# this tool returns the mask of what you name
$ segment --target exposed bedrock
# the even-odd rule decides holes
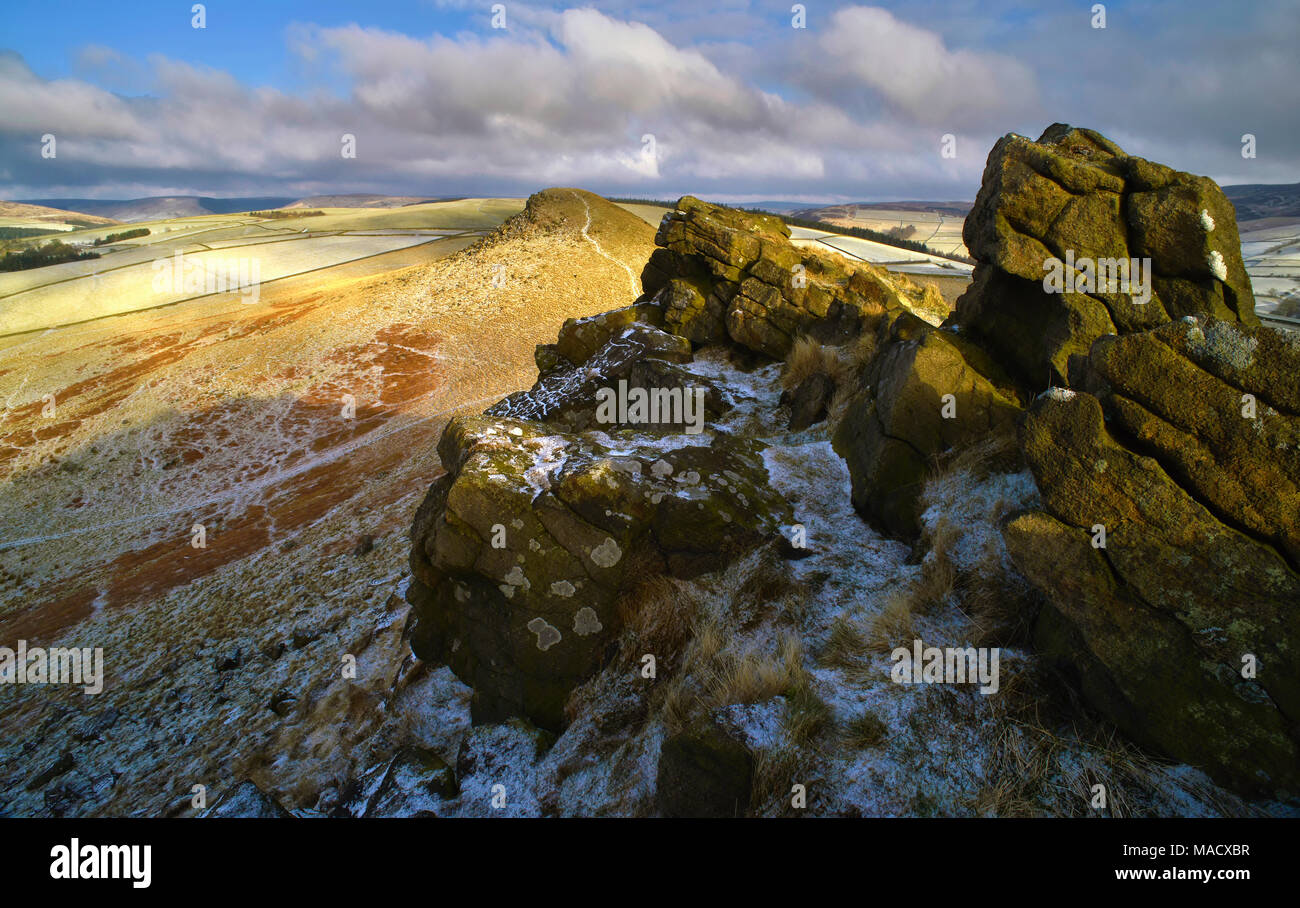
[[[1215,182],[1130,155],[1095,131],[1054,124],[1035,142],[1018,135],[1003,136],[990,152],[976,202],[964,223],[963,238],[977,264],[971,288],[959,299],[951,324],[985,347],[1031,389],[1075,385],[1082,379],[1079,369],[1094,341],[1101,336],[1146,330],[1183,315],[1206,316],[1258,325],[1250,285],[1242,262],[1234,209]],[[1099,282],[1098,263],[1150,260],[1150,272],[1132,272],[1127,290]],[[1043,286],[1053,260],[1077,265],[1064,274],[1063,289],[1079,288],[1085,292],[1047,292]]]
[[[1101,397],[1056,388],[1035,401],[1021,430],[1022,449],[1040,489],[1046,511],[1016,515],[1003,529],[1009,552],[1020,570],[1050,603],[1038,620],[1040,648],[1072,667],[1086,696],[1133,738],[1177,759],[1203,767],[1222,783],[1250,791],[1295,793],[1300,782],[1300,575],[1296,574],[1300,470],[1300,410],[1274,408],[1279,398],[1259,399],[1252,417],[1243,386],[1300,353],[1300,345],[1288,346],[1273,364],[1249,363],[1238,354],[1263,335],[1275,340],[1272,330],[1187,319],[1146,334],[1100,340],[1090,360],[1116,386]],[[1150,369],[1163,369],[1164,379],[1148,382]]]
[[[854,506],[864,518],[900,538],[916,535],[920,489],[934,467],[992,436],[1016,439],[1014,458],[1031,469],[1044,505],[1012,516],[1003,527],[1009,552],[1042,603],[1034,634],[1042,651],[1072,674],[1087,701],[1139,742],[1246,792],[1300,793],[1300,390],[1300,344],[1295,335],[1259,326],[1241,259],[1233,209],[1213,182],[1130,156],[1099,134],[1057,124],[1036,141],[1008,135],[994,147],[964,237],[978,264],[972,285],[945,321],[935,292],[871,265],[797,247],[780,221],[685,198],[664,218],[642,277],[644,297],[599,316],[564,323],[556,343],[537,348],[538,383],[479,416],[453,419],[438,448],[446,474],[433,484],[413,523],[410,598],[419,617],[414,646],[421,657],[446,663],[475,690],[475,715],[482,720],[522,714],[545,728],[560,729],[569,692],[603,664],[622,625],[617,602],[634,582],[660,572],[686,577],[719,568],[753,546],[779,539],[791,507],[772,491],[752,417],[730,422],[734,402],[702,348],[725,347],[749,362],[784,358],[802,335],[855,352],[849,397],[833,439],[850,470]],[[600,409],[613,388],[669,401],[674,390],[699,389],[699,434],[686,431],[679,413],[610,425]],[[1091,262],[1150,259],[1147,285],[1118,290],[1080,283]],[[832,391],[824,383],[791,389],[785,401],[798,428],[826,413]],[[1078,265],[1059,294],[1044,288],[1045,265],[1055,258]]]

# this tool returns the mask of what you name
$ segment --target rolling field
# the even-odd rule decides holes
[[[1239,223],[1243,257],[1255,294],[1257,311],[1262,316],[1276,316],[1300,320],[1300,221],[1293,218],[1269,218]]]
[[[0,227],[36,228],[69,232],[89,226],[104,225],[117,225],[118,222],[108,218],[61,210],[43,206],[16,202],[0,201]]]
[[[960,212],[970,206],[959,203],[899,203],[897,208],[889,207],[888,202],[877,205],[841,205],[818,209],[808,209],[795,212],[801,216],[822,220],[839,227],[868,229],[883,233],[899,230],[901,238],[921,243],[938,252],[949,255],[970,256],[962,240],[964,217]]]
[[[239,275],[255,276],[262,284],[427,243],[446,253],[465,246],[459,239],[480,237],[523,207],[523,199],[471,199],[393,208],[325,210],[325,215],[258,220],[245,214],[217,215],[130,225],[151,230],[149,235],[97,247],[101,258],[0,275],[0,336],[50,328],[200,298],[237,281]],[[75,230],[60,237],[64,242],[87,245],[122,230],[120,225]],[[181,268],[176,268],[176,254],[181,256]]]
[[[656,229],[661,221],[664,214],[668,213],[671,209],[662,206],[634,203],[623,203],[619,202],[618,206],[634,214]]]
[[[939,277],[968,276],[974,268],[967,264],[855,237],[846,236],[794,226],[790,232],[795,245],[828,248],[850,258],[885,266],[889,270],[907,274]]]

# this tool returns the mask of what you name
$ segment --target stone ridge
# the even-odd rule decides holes
[[[1095,131],[1054,124],[1036,141],[1006,135],[993,149],[964,236],[978,263],[971,286],[941,325],[934,295],[878,268],[794,247],[783,222],[683,197],[661,223],[636,302],[592,318],[567,320],[555,343],[537,347],[538,383],[479,416],[450,423],[438,449],[448,473],[432,486],[413,524],[409,598],[419,617],[414,646],[422,658],[445,661],[475,689],[475,717],[525,716],[550,729],[562,727],[566,696],[599,667],[622,623],[616,601],[637,581],[662,572],[684,577],[719,568],[755,546],[779,542],[791,508],[772,491],[752,413],[733,420],[735,374],[717,388],[718,359],[701,364],[702,347],[722,347],[739,363],[785,358],[799,337],[857,350],[848,403],[832,438],[851,475],[853,505],[864,518],[900,538],[917,536],[920,492],[932,471],[974,445],[1005,438],[1017,452],[997,469],[1030,469],[1042,508],[1011,515],[1001,527],[1008,555],[1033,589],[1027,617],[1038,650],[1076,681],[1083,697],[1135,740],[1244,792],[1288,797],[1300,791],[1300,494],[1300,344],[1295,335],[1258,325],[1231,206],[1214,182],[1133,157]],[[705,432],[689,437],[670,421],[604,431],[595,418],[597,392],[613,384],[649,393],[699,385],[705,400]],[[1150,259],[1149,286],[1047,293],[1043,265],[1055,257],[1074,261]]]
[[[663,311],[664,327],[698,345],[730,341],[775,358],[784,358],[799,335],[807,335],[825,343],[841,343],[874,327],[881,313],[913,310],[941,317],[946,308],[933,288],[919,288],[903,275],[891,275],[881,267],[795,246],[789,240],[789,228],[774,216],[737,211],[684,196],[664,218],[656,235],[657,247],[642,272],[643,300],[656,302]]]

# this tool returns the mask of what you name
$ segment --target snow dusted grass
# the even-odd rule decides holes
[[[1011,512],[1037,503],[1034,482],[1014,459],[1014,442],[996,438],[945,463],[927,484],[918,548],[877,535],[852,509],[847,468],[831,447],[825,424],[801,434],[782,433],[771,421],[782,382],[779,363],[745,370],[720,351],[705,351],[693,368],[726,389],[736,407],[710,429],[753,434],[771,443],[763,455],[772,487],[787,498],[806,535],[807,551],[787,559],[775,543],[756,548],[721,571],[690,580],[654,577],[629,592],[619,605],[625,624],[616,653],[603,671],[573,692],[565,712],[570,725],[544,754],[519,726],[477,729],[463,749],[460,795],[435,807],[437,815],[655,815],[658,756],[665,737],[707,718],[746,746],[756,758],[750,814],[863,816],[1214,815],[1256,811],[1187,767],[1161,765],[1094,721],[1045,673],[1023,642],[1036,603],[1005,555],[998,524]],[[974,685],[894,684],[891,651],[919,639],[927,646],[1001,646],[999,691],[985,696]],[[486,807],[497,783],[508,786],[508,809]],[[1096,783],[1107,786],[1107,810],[1090,807]],[[644,678],[642,657],[656,655],[657,677]],[[806,809],[790,803],[796,784],[807,789]]]
[[[1020,466],[1014,434],[996,435],[963,451],[929,480],[922,495],[922,543],[926,549],[922,564],[922,581],[916,592],[922,606],[958,605],[979,629],[979,645],[998,645],[1022,640],[1037,607],[1031,589],[1015,570],[1004,546],[999,524],[1011,512],[1040,505],[1033,477]]]

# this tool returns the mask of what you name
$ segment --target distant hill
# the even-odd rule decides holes
[[[318,208],[394,208],[434,201],[453,201],[454,197],[398,196],[356,193],[352,194],[324,195],[303,198],[283,197],[237,197],[225,198],[190,196],[171,196],[134,199],[50,199],[26,200],[25,204],[35,205],[57,210],[83,212],[101,218],[95,223],[110,223],[109,219],[120,222],[135,222],[259,210]]]
[[[1222,186],[1224,193],[1235,206],[1238,220],[1284,217],[1300,217],[1300,183],[1287,184],[1247,184]],[[858,210],[879,210],[931,212],[959,218],[967,216],[974,202],[954,201],[912,201],[853,203],[794,209],[776,207],[781,203],[762,203],[750,206],[816,220],[843,218],[852,219]]]
[[[796,217],[818,220],[841,218],[853,219],[859,210],[879,211],[883,210],[923,212],[940,214],[956,218],[964,218],[973,206],[973,202],[955,201],[896,201],[898,202],[852,203],[812,208],[805,208],[789,212]]]
[[[1246,184],[1226,186],[1222,187],[1226,195],[1236,208],[1238,220],[1249,220],[1278,217],[1300,217],[1300,182],[1291,184]]]
[[[755,209],[777,214],[788,214],[808,207],[807,203],[773,200],[743,204],[739,207]]]
[[[288,209],[311,208],[394,208],[436,201],[449,201],[453,199],[428,197],[393,196],[356,193],[352,194],[324,195],[299,199],[282,207]]]
[[[291,197],[245,197],[223,198],[188,196],[171,196],[123,200],[95,199],[50,199],[24,200],[29,204],[45,206],[49,208],[86,213],[123,222],[134,222],[216,214],[226,214],[248,210],[277,208],[294,201]]]
[[[119,222],[111,218],[89,214],[81,210],[74,210],[23,202],[14,202],[0,201],[0,218],[22,219],[37,224],[85,226],[111,225]]]

